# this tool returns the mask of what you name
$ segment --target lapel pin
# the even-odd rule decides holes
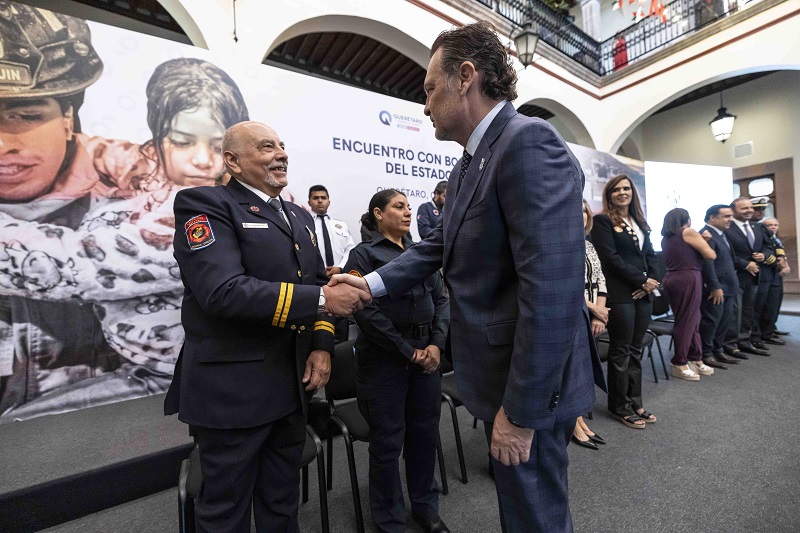
[[[482,171],[484,166],[485,159],[483,158],[482,158],[479,165],[479,171]]]
[[[250,206],[249,209],[250,211],[255,213],[260,211],[259,207],[255,206]]]

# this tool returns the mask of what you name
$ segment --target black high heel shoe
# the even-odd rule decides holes
[[[606,444],[606,440],[602,438],[602,437],[595,433],[592,435],[588,435],[587,433],[588,438],[595,443],[599,444],[604,445]]]
[[[599,450],[599,447],[593,442],[591,440],[583,441],[579,440],[573,433],[572,440],[573,442],[579,446],[595,450]]]

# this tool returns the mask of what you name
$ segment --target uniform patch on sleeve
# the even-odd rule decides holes
[[[206,215],[202,214],[190,219],[185,225],[185,233],[191,250],[197,250],[211,245],[215,240],[215,238],[210,223]]]
[[[350,275],[355,276],[360,278],[363,277],[357,270],[352,270],[347,273]]]

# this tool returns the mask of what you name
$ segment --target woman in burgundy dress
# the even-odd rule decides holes
[[[674,377],[691,381],[699,381],[701,375],[712,375],[714,370],[702,362],[702,347],[699,329],[701,314],[700,308],[703,291],[701,270],[704,260],[715,260],[716,254],[699,233],[690,227],[691,220],[687,211],[681,208],[674,208],[665,215],[662,231],[662,249],[667,269],[662,285],[669,299],[675,318],[675,324],[673,333],[675,354],[671,362],[671,372]]]

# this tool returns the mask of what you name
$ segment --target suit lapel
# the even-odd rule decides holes
[[[453,207],[445,210],[445,220],[443,224],[444,238],[443,261],[443,267],[446,267],[453,243],[462,223],[467,209],[483,177],[484,172],[492,156],[491,146],[496,141],[508,122],[517,113],[512,104],[507,101],[498,114],[491,123],[473,156],[464,179],[459,188],[458,182],[460,175],[461,159],[456,165],[451,174],[448,185],[449,190],[458,190]]]
[[[227,190],[231,193],[234,198],[240,205],[242,209],[255,216],[268,220],[272,222],[272,226],[276,227],[287,235],[291,237],[292,235],[281,215],[273,209],[264,201],[258,196],[246,188],[233,177],[226,186]],[[287,216],[291,216],[287,212]]]

